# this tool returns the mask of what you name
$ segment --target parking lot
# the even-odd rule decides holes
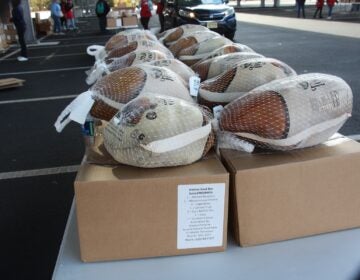
[[[41,42],[59,42],[55,45],[40,45],[29,48],[29,61],[20,63],[16,59],[16,49],[12,49],[0,58],[0,78],[15,77],[26,81],[23,87],[0,91],[0,117],[3,123],[0,129],[1,137],[0,186],[0,233],[2,246],[0,271],[2,279],[50,279],[55,263],[73,196],[73,182],[84,152],[84,146],[79,125],[71,124],[59,135],[53,125],[60,112],[76,95],[87,90],[84,72],[93,65],[94,60],[86,54],[86,46],[93,44],[103,44],[112,36],[99,34],[96,18],[84,18],[79,21],[80,33],[69,33],[62,36],[49,36]],[[248,45],[257,52],[283,61],[300,73],[321,72],[341,76],[351,87],[354,94],[354,107],[352,116],[340,131],[345,135],[360,135],[360,67],[359,38],[348,36],[340,36],[309,31],[298,30],[288,25],[284,27],[242,21],[239,13],[235,41]]]

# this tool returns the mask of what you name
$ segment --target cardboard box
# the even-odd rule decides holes
[[[226,249],[227,237],[228,186],[229,175],[219,160],[214,155],[191,165],[168,168],[144,169],[121,165],[114,167],[107,167],[83,163],[78,173],[75,183],[75,191],[81,258],[84,262],[178,255],[222,251]]]
[[[124,17],[122,18],[123,26],[137,26],[138,24],[137,16],[130,16],[128,17]]]
[[[107,20],[107,28],[112,28],[121,27],[122,25],[122,20],[123,19],[119,18],[108,17]]]
[[[246,246],[301,237],[351,228],[360,227],[360,144],[347,138],[339,136],[340,138],[331,140],[319,146],[290,152],[274,152],[251,154],[230,150],[222,150],[222,159],[230,173],[231,180],[230,191],[230,218],[236,241],[241,246]]]

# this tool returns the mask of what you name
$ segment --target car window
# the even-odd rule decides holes
[[[223,2],[223,0],[178,0],[178,5],[181,6],[194,6],[202,4],[222,4]]]

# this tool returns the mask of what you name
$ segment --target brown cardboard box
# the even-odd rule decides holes
[[[111,17],[107,17],[107,28],[114,28],[121,27],[122,25],[122,19],[120,18]]]
[[[347,138],[339,136],[340,138],[332,140],[319,146],[290,152],[276,152],[270,153],[248,154],[231,150],[222,150],[222,158],[230,173],[230,210],[229,214],[236,241],[242,246],[246,246],[289,239],[339,230],[351,228],[360,226],[360,144]]]
[[[123,26],[137,26],[138,24],[137,16],[130,16],[128,17],[124,17],[122,18]]]
[[[189,254],[222,251],[226,249],[227,237],[228,183],[229,175],[217,157],[213,156],[188,166],[168,168],[143,169],[122,165],[115,167],[107,167],[83,163],[78,173],[75,183],[75,190],[81,257],[84,262]]]

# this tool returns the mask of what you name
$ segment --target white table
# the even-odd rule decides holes
[[[94,263],[83,263],[79,256],[79,244],[77,232],[75,207],[73,203],[70,213],[54,272],[53,279],[59,280],[80,279],[94,280],[104,279],[108,280],[115,279],[133,280],[150,279],[159,280],[163,279],[172,280],[198,279],[215,280],[265,279],[288,280],[296,279],[303,280],[311,279],[322,280],[353,280],[357,274],[360,274],[360,229],[355,229],[326,234],[246,248],[242,248],[235,245],[231,238],[226,252],[194,255],[119,261]]]

